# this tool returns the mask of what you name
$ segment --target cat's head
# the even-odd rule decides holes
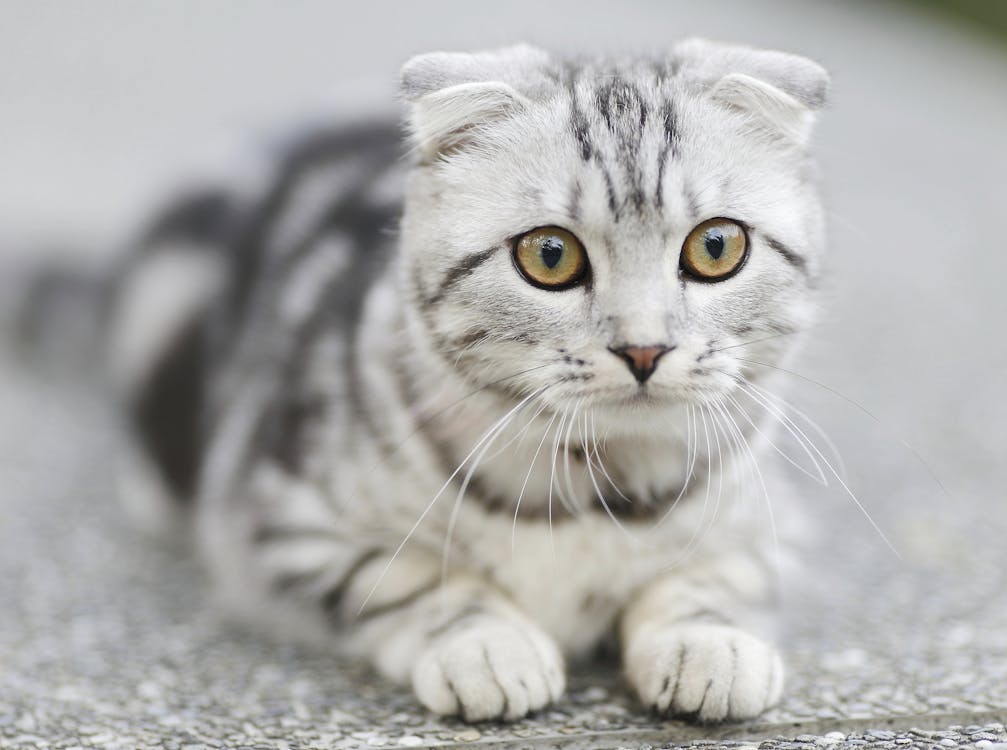
[[[823,247],[823,220],[807,146],[815,111],[823,105],[829,77],[817,63],[794,55],[692,40],[679,44],[665,59],[561,62],[527,45],[479,54],[435,53],[416,57],[404,67],[402,85],[417,162],[410,176],[402,232],[404,280],[414,309],[433,350],[471,382],[523,395],[543,389],[542,400],[557,409],[581,402],[602,418],[657,411],[683,401],[712,402],[734,389],[748,359],[778,363],[797,331],[808,326]]]

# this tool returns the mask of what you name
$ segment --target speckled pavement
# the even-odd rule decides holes
[[[887,2],[743,0],[620,3],[619,11],[582,1],[488,3],[474,19],[462,0],[418,4],[399,18],[399,33],[388,33],[381,3],[362,4],[352,35],[342,28],[341,4],[244,1],[239,39],[232,10],[207,3],[195,25],[185,4],[120,4],[116,14],[35,2],[39,15],[8,13],[0,27],[0,101],[4,102],[0,159],[11,179],[0,185],[0,230],[65,223],[76,237],[114,236],[156,185],[157,164],[182,158],[208,121],[234,121],[253,104],[274,119],[292,100],[321,90],[331,77],[323,65],[391,81],[396,63],[414,50],[487,46],[525,38],[576,51],[637,46],[653,50],[689,32],[801,50],[820,58],[834,73],[833,102],[817,138],[830,214],[831,269],[826,310],[793,374],[777,383],[829,432],[845,458],[849,485],[899,553],[890,551],[841,488],[799,484],[820,533],[806,542],[801,569],[781,603],[789,681],[782,705],[749,724],[706,727],[663,721],[639,711],[610,663],[575,667],[569,692],[552,710],[515,724],[466,725],[419,711],[406,691],[386,687],[363,669],[308,647],[277,643],[223,620],[212,606],[203,574],[185,550],[155,543],[130,526],[112,496],[113,447],[103,412],[83,388],[42,386],[23,373],[0,367],[0,747],[349,748],[361,747],[654,748],[686,745],[781,748],[1007,747],[1007,425],[1003,215],[1007,194],[1007,53]],[[174,55],[183,30],[188,54]]]

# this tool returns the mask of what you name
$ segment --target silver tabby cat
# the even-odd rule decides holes
[[[810,319],[823,248],[823,218],[807,147],[814,114],[823,104],[829,77],[819,65],[796,55],[688,40],[662,59],[568,61],[527,46],[475,54],[437,53],[416,56],[402,71],[411,147],[404,159],[395,122],[322,129],[288,144],[265,180],[192,192],[153,223],[120,279],[113,352],[136,441],[129,497],[156,494],[185,507],[222,591],[257,618],[317,633],[371,662],[389,679],[411,684],[418,700],[435,712],[475,720],[520,717],[562,697],[565,659],[586,653],[609,634],[617,634],[627,679],[646,707],[703,721],[752,717],[779,700],[784,678],[777,650],[752,632],[773,589],[774,520],[782,484],[759,471],[777,401],[764,387],[768,366],[783,363]]]

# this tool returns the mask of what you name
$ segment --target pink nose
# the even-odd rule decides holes
[[[624,360],[637,381],[642,384],[652,375],[656,368],[659,359],[671,349],[666,346],[658,345],[645,347],[635,346],[627,346],[609,349],[612,353]]]

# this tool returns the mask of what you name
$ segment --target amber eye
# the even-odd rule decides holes
[[[680,265],[682,269],[697,279],[708,281],[716,281],[728,278],[739,270],[747,256],[748,242],[745,230],[738,222],[723,218],[715,218],[704,222],[695,227],[685,240],[681,253]]]
[[[541,227],[530,231],[517,238],[513,257],[518,268],[527,281],[537,286],[553,290],[565,289],[578,283],[584,278],[588,268],[586,252],[578,239],[570,232],[558,227]]]

